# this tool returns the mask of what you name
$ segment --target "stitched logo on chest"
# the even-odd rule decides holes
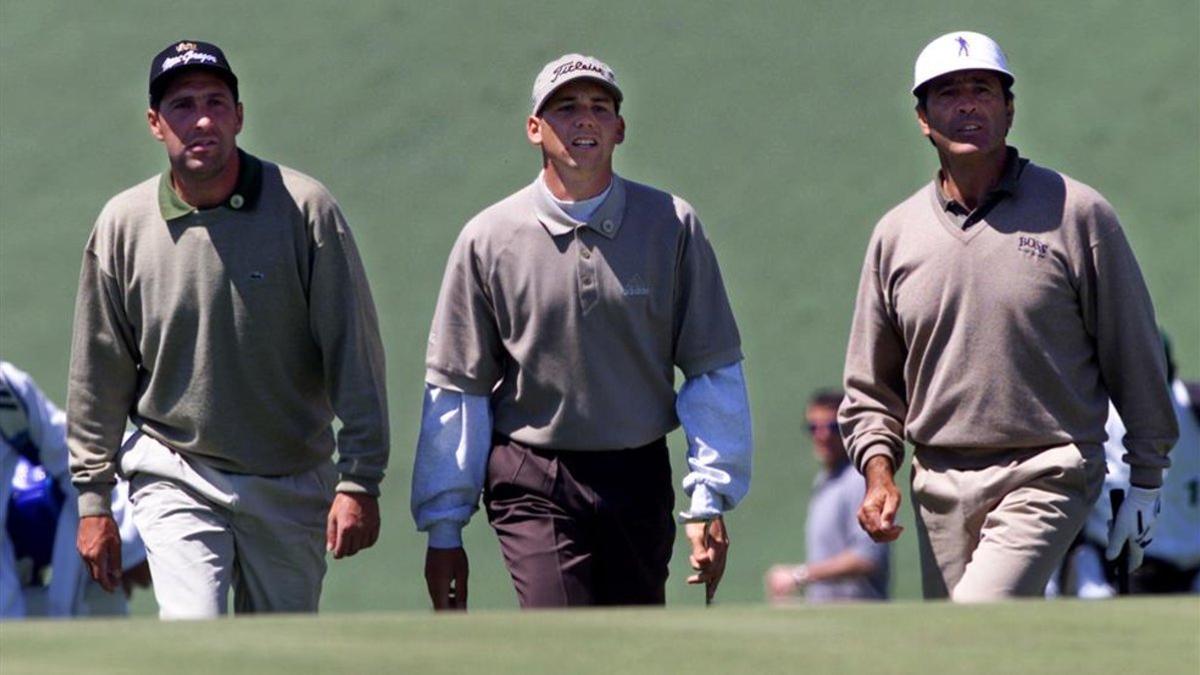
[[[628,297],[637,296],[646,296],[651,292],[649,287],[639,274],[635,274],[623,283],[623,294]]]
[[[1032,237],[1019,236],[1018,251],[1032,258],[1042,259],[1048,254],[1048,245]]]

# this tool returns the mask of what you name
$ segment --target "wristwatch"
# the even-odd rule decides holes
[[[802,564],[791,567],[789,571],[793,581],[800,587],[806,586],[810,580],[809,570],[806,564]]]

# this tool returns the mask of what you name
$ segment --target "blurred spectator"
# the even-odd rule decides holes
[[[797,565],[775,565],[768,570],[765,580],[767,599],[774,603],[787,602],[803,591],[808,602],[820,602],[887,599],[889,583],[889,545],[874,543],[858,523],[857,512],[865,491],[864,479],[850,464],[838,428],[836,416],[843,394],[839,391],[819,391],[812,398],[806,411],[808,431],[812,440],[814,457],[820,466],[809,502],[806,523],[806,563]]]
[[[67,451],[65,441],[65,416],[39,389],[27,374],[0,360],[0,618],[121,615],[127,613],[126,600],[133,587],[150,585],[143,547],[125,507],[128,486],[120,481],[113,492],[123,542],[127,546],[121,562],[127,571],[125,593],[108,594],[91,580],[75,548],[78,513],[67,470]]]

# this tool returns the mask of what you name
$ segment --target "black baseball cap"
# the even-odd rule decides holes
[[[229,86],[235,101],[238,101],[238,81],[221,49],[214,44],[195,40],[182,40],[173,43],[158,53],[152,60],[149,77],[149,97],[151,107],[156,107],[172,78],[184,72],[200,69],[208,70],[225,81]]]

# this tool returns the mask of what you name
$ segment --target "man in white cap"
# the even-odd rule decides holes
[[[467,559],[460,532],[476,508],[481,491],[522,607],[662,604],[675,530],[672,487],[665,435],[682,423],[687,437],[689,472],[683,482],[691,505],[681,516],[693,549],[691,583],[704,584],[710,601],[722,576],[728,542],[722,514],[735,506],[748,490],[752,439],[738,333],[712,248],[691,205],[678,197],[622,178],[613,172],[612,156],[626,129],[619,110],[623,95],[611,68],[593,57],[570,53],[546,65],[535,80],[526,136],[542,153],[542,172],[531,184],[480,213],[464,227],[449,258],[429,338],[423,420],[415,458],[412,505],[417,527],[429,535],[425,574],[431,600],[437,610],[467,607]],[[676,366],[687,379],[677,396],[673,385]]]
[[[985,35],[963,31],[938,37],[917,57],[913,90],[920,129],[936,148],[941,167],[934,180],[888,213],[876,226],[864,261],[845,366],[846,395],[838,416],[849,454],[868,482],[858,520],[876,541],[891,541],[901,534],[894,518],[901,498],[892,476],[902,462],[905,439],[915,444],[912,478],[925,596],[967,602],[1040,595],[1103,487],[1105,425],[1109,397],[1130,425],[1124,441],[1133,487],[1109,534],[1117,551],[1128,543],[1132,565],[1150,539],[1167,452],[1178,436],[1152,305],[1136,261],[1111,206],[1090,187],[1024,159],[1005,141],[1013,120],[1013,75],[999,46]]]

